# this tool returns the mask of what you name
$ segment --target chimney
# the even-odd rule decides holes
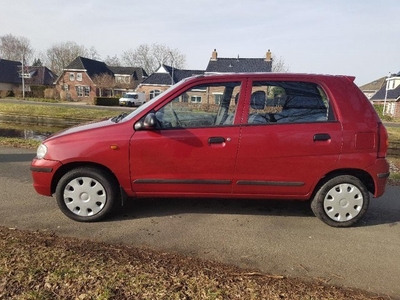
[[[216,49],[214,49],[214,51],[212,53],[211,59],[212,61],[216,61],[217,59],[217,55],[218,55],[216,51]]]
[[[272,61],[272,54],[269,48],[268,51],[267,50],[265,61]]]

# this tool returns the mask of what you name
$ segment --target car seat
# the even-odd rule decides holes
[[[249,115],[248,119],[248,123],[250,124],[254,124],[267,123],[267,119],[265,113],[262,113],[258,111],[260,110],[264,110],[266,103],[266,95],[264,91],[256,91],[252,93],[250,101],[250,106],[253,110]]]

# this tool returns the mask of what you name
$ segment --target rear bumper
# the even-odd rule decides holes
[[[33,159],[30,168],[33,180],[33,186],[36,192],[41,195],[50,196],[52,195],[52,183],[53,177],[56,171],[62,164],[58,161],[49,160],[43,159]]]
[[[389,165],[386,159],[382,158],[381,159],[377,159],[375,164],[365,170],[368,172],[373,176],[375,187],[374,197],[377,198],[383,195],[385,191],[385,189],[389,175],[390,175],[389,169]]]

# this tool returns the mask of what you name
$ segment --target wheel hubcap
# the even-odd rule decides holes
[[[107,199],[106,191],[101,183],[94,179],[90,177],[80,177],[72,180],[67,184],[64,190],[64,201],[68,209],[75,214],[81,216],[91,216],[96,214],[100,212],[104,207],[106,203]]]
[[[328,192],[324,200],[324,209],[329,218],[333,220],[341,222],[350,220],[356,217],[360,212],[363,206],[364,201],[362,193],[357,187],[351,184],[344,183],[335,186],[330,190]]]

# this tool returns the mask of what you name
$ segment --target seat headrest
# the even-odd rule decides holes
[[[266,99],[266,95],[264,91],[256,91],[252,93],[250,103],[251,108],[261,110],[265,108]]]

